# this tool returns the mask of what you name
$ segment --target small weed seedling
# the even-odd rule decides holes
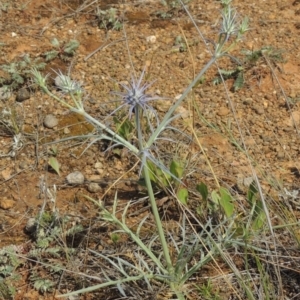
[[[71,40],[68,42],[60,42],[58,39],[54,38],[51,42],[51,43],[54,48],[53,50],[47,51],[44,55],[46,61],[50,61],[56,58],[60,58],[61,60],[66,61],[70,60],[74,55],[79,46],[79,42],[76,40]]]
[[[247,50],[241,51],[245,56],[243,60],[239,63],[235,58],[234,61],[238,62],[238,66],[235,68],[230,70],[220,69],[217,71],[219,72],[217,77],[213,79],[213,84],[217,85],[223,82],[221,81],[223,80],[225,81],[229,79],[234,79],[233,90],[236,91],[242,88],[246,82],[247,74],[251,74],[259,79],[261,76],[261,72],[259,69],[259,63],[263,60],[267,59],[276,66],[278,62],[284,62],[282,55],[282,51],[275,49],[270,46],[266,46],[258,50],[252,50],[254,51]]]
[[[49,153],[50,157],[48,161],[48,165],[60,176],[60,164],[57,159],[58,152],[58,148],[56,146],[52,145],[49,150]]]
[[[98,23],[99,28],[107,30],[113,29],[111,30],[118,30],[122,29],[122,23],[120,20],[120,19],[117,14],[117,10],[114,8],[110,8],[106,10],[101,10],[98,6],[96,10],[96,15]]]
[[[0,83],[7,91],[14,90],[27,83],[30,78],[31,71],[32,67],[38,70],[42,70],[45,68],[46,64],[39,58],[32,59],[27,53],[22,58],[7,64],[1,65],[0,67],[4,72],[5,75],[0,75]]]
[[[8,151],[3,152],[3,146],[0,152],[0,157],[15,157],[17,153],[24,145],[24,141],[22,131],[22,127],[24,118],[22,116],[19,109],[18,104],[11,107],[7,106],[0,113],[0,136],[7,136],[12,138],[12,140],[8,146]]]
[[[182,3],[186,5],[187,4],[192,1],[190,0],[183,0],[182,2],[178,0],[161,0],[162,4],[169,7],[171,9],[177,8],[181,8],[182,7]]]
[[[175,16],[176,13],[182,9],[182,4],[187,4],[192,0],[179,1],[181,0],[161,0],[162,5],[164,5],[167,9],[167,11],[159,10],[152,14],[161,19],[167,20],[165,19],[170,19]]]

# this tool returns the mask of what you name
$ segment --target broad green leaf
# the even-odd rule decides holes
[[[261,211],[256,217],[254,220],[252,227],[254,230],[258,230],[258,229],[262,228],[265,222],[266,216],[264,212],[265,211]]]
[[[213,190],[211,194],[212,202],[217,205],[220,205],[220,196],[217,191]]]
[[[206,201],[208,197],[208,190],[207,185],[206,185],[202,182],[196,186],[196,190],[200,193],[204,201]]]
[[[183,168],[180,163],[176,162],[177,161],[172,160],[170,167],[170,171],[173,175],[179,179],[183,176],[184,169]]]
[[[177,196],[181,203],[184,203],[182,204],[187,205],[188,197],[188,190],[186,188],[182,188],[177,192]]]
[[[48,161],[48,163],[56,173],[60,176],[60,170],[59,172],[60,165],[56,158],[54,157],[50,157]]]
[[[219,202],[220,200],[220,204],[224,211],[227,218],[230,218],[232,215],[234,211],[233,199],[231,196],[231,195],[228,190],[222,187],[220,189],[220,194],[221,196]]]
[[[234,211],[234,207],[233,202],[232,204],[233,199],[227,189],[221,187],[219,190],[219,194],[217,191],[213,191],[211,194],[211,196],[213,203],[217,204],[215,205],[221,206],[227,218],[231,217]]]

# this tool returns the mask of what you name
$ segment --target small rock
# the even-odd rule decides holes
[[[7,100],[11,97],[12,93],[11,91],[4,87],[1,87],[0,90],[0,99],[3,100]]]
[[[37,227],[36,219],[34,218],[29,218],[25,227],[26,232],[31,234],[35,232]]]
[[[28,90],[25,88],[21,88],[18,92],[16,97],[16,101],[18,102],[22,102],[30,98],[30,94]]]
[[[260,106],[254,106],[253,108],[255,112],[259,115],[265,114],[264,113],[264,108]]]
[[[54,115],[50,114],[46,116],[43,123],[45,127],[50,129],[56,126],[57,126],[58,122],[58,120]]]
[[[230,110],[226,107],[220,107],[218,111],[217,110],[217,115],[221,116],[225,116],[229,114],[230,112]]]
[[[251,98],[244,98],[243,100],[243,104],[246,105],[251,105],[253,101],[253,99]]]
[[[153,35],[151,36],[146,37],[146,41],[149,43],[153,43],[152,44],[156,42],[156,36]]]
[[[2,170],[1,174],[4,180],[6,180],[10,179],[12,175],[10,174],[12,174],[12,170],[9,168]]]
[[[96,169],[96,172],[94,172],[98,175],[103,175],[100,177],[103,177],[104,170],[102,169]]]
[[[100,186],[96,183],[93,182],[89,184],[87,188],[89,192],[94,193],[96,193],[100,191],[101,190]]]
[[[15,206],[16,202],[13,200],[5,198],[1,198],[3,199],[0,199],[0,208],[4,210],[7,210]]]
[[[29,168],[28,167],[28,166],[27,162],[23,161],[22,160],[19,164],[19,168],[22,170]]]
[[[285,153],[283,152],[278,152],[277,157],[279,159],[283,159],[285,157]]]
[[[98,161],[99,162],[96,162],[94,166],[96,170],[97,169],[101,169],[103,167],[103,163]]]
[[[65,135],[66,134],[67,135],[68,133],[69,135],[71,131],[70,130],[68,127],[65,127],[63,131]]]
[[[81,172],[77,171],[70,173],[66,178],[66,179],[68,183],[69,184],[73,185],[78,184],[82,184],[84,183],[84,179],[85,179],[83,174]]]

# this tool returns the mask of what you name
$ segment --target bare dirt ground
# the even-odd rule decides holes
[[[19,1],[0,1],[1,46],[0,66],[24,61],[25,57],[30,57],[30,62],[20,71],[25,82],[17,82],[12,72],[0,67],[0,75],[3,85],[15,84],[8,95],[2,92],[0,130],[0,248],[11,245],[30,247],[30,238],[25,229],[29,219],[38,215],[46,196],[42,186],[51,189],[56,186],[56,205],[60,213],[86,225],[92,223],[97,214],[94,205],[82,195],[104,200],[110,206],[117,190],[121,204],[143,196],[142,188],[138,185],[138,168],[132,169],[136,161],[135,157],[123,152],[104,152],[106,146],[97,142],[84,151],[90,142],[83,139],[72,139],[57,144],[45,145],[50,142],[68,137],[93,133],[94,128],[79,116],[73,114],[52,99],[33,87],[25,70],[37,63],[47,62],[43,74],[51,73],[51,79],[56,76],[54,72],[70,73],[72,77],[81,82],[89,95],[85,102],[88,111],[93,115],[102,118],[114,110],[116,97],[110,92],[119,89],[117,82],[129,83],[133,72],[139,75],[145,67],[148,82],[155,80],[149,92],[168,99],[154,102],[154,106],[162,115],[175,98],[182,93],[195,75],[209,59],[210,55],[199,36],[195,27],[182,9],[167,7],[159,1],[113,1],[53,0]],[[193,91],[191,97],[203,117],[194,119],[194,127],[198,137],[205,149],[216,176],[223,186],[243,192],[245,180],[253,175],[247,157],[236,145],[242,142],[236,121],[240,124],[244,140],[260,178],[265,193],[277,201],[283,201],[278,194],[278,188],[294,191],[299,190],[300,166],[299,160],[300,90],[300,59],[299,55],[300,39],[300,1],[294,0],[270,1],[232,1],[241,16],[248,16],[251,29],[232,54],[242,61],[246,57],[241,51],[246,50],[251,53],[262,50],[253,64],[245,63],[243,72],[244,84],[237,92],[233,90],[234,79],[225,80],[234,106],[236,119],[226,97],[222,84],[214,85],[213,80],[216,76],[216,67],[209,70],[203,81]],[[221,7],[219,1],[191,0],[188,7],[197,24],[207,39],[213,40],[217,33]],[[173,148],[167,153],[190,157],[193,170],[185,179],[191,189],[201,181],[213,188],[214,182],[211,171],[199,149],[192,145],[178,149]],[[34,288],[29,271],[37,267],[29,262],[20,272],[21,276],[15,285],[18,291],[13,299],[55,299],[53,292],[42,295]],[[116,30],[108,24],[106,29],[101,27],[102,22],[96,14],[96,9],[106,10],[112,7],[116,8],[118,21],[124,25],[121,30]],[[66,175],[78,170],[86,177],[83,184],[72,186],[66,183]],[[71,57],[64,58],[64,47],[71,39],[80,42],[79,47]],[[55,37],[60,43],[57,58],[46,61],[46,53],[56,48],[50,43]],[[167,218],[171,224],[178,217],[176,207],[172,209],[172,202],[162,203],[162,209],[171,209]],[[132,213],[128,222],[133,225],[150,210],[143,204],[144,212]],[[219,68],[234,69],[237,65],[228,58],[219,61]],[[50,114],[57,118],[58,124],[51,128],[44,126],[45,117]],[[55,157],[60,164],[60,177],[49,165],[49,158]],[[21,142],[13,149],[16,126],[21,134]],[[118,299],[98,294],[87,296],[83,299]],[[298,216],[297,196],[290,205],[294,215]],[[7,116],[6,111],[14,112],[15,127]],[[103,229],[102,238],[109,241],[109,232]],[[96,193],[92,189],[90,183],[98,183]],[[295,235],[299,238],[300,231],[295,230]],[[184,118],[177,121],[184,125]],[[181,109],[188,110],[188,104]]]

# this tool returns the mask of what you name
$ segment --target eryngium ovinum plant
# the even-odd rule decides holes
[[[138,253],[140,265],[133,264],[120,258],[112,258],[104,256],[100,253],[93,253],[106,261],[119,272],[120,279],[111,278],[103,271],[101,283],[84,289],[66,294],[64,296],[87,292],[114,285],[125,297],[125,292],[122,286],[127,283],[143,279],[149,287],[152,280],[165,282],[178,299],[184,299],[188,292],[183,287],[191,276],[217,253],[220,245],[216,242],[210,248],[207,254],[200,255],[200,260],[192,265],[187,263],[199,248],[195,245],[191,246],[190,250],[186,251],[184,228],[183,229],[183,245],[180,249],[173,240],[178,253],[177,260],[171,260],[170,252],[162,223],[159,215],[147,162],[154,163],[158,168],[162,168],[164,172],[169,172],[150,150],[157,147],[161,133],[169,128],[172,120],[177,117],[173,112],[180,106],[194,86],[211,66],[221,58],[228,55],[232,48],[237,44],[248,29],[247,19],[240,19],[235,9],[228,5],[222,10],[222,19],[219,32],[212,52],[212,57],[198,74],[190,85],[185,90],[181,96],[169,109],[161,121],[155,110],[150,103],[158,98],[147,94],[146,90],[151,84],[143,83],[144,71],[138,79],[133,76],[130,86],[122,85],[124,93],[116,93],[121,99],[122,104],[118,109],[128,109],[128,118],[135,118],[137,145],[131,143],[101,121],[95,118],[85,111],[83,102],[84,92],[80,84],[73,80],[69,76],[58,73],[61,91],[70,95],[71,103],[51,92],[47,86],[47,76],[43,77],[37,69],[32,70],[34,81],[44,92],[73,112],[80,114],[89,122],[97,128],[99,133],[97,139],[109,140],[115,145],[121,145],[133,153],[140,161],[140,173],[144,178],[154,219],[157,227],[158,236],[162,251],[159,255],[152,249],[152,242],[145,244],[139,237],[139,232],[145,220],[141,223],[136,233],[126,226],[125,216],[129,203],[123,214],[122,221],[116,217],[116,200],[112,212],[110,212],[101,206],[102,217],[106,220],[116,224],[121,230],[130,236],[140,249]],[[144,135],[144,123],[141,118],[154,114],[155,118],[146,119],[152,124],[147,124],[148,135]],[[206,236],[211,236],[207,228],[205,232]],[[149,258],[155,267],[149,265]],[[198,235],[194,240],[200,239]],[[181,178],[176,178],[179,182]],[[148,258],[143,260],[146,255]],[[103,278],[107,279],[104,283]],[[100,204],[94,201],[98,206]]]

